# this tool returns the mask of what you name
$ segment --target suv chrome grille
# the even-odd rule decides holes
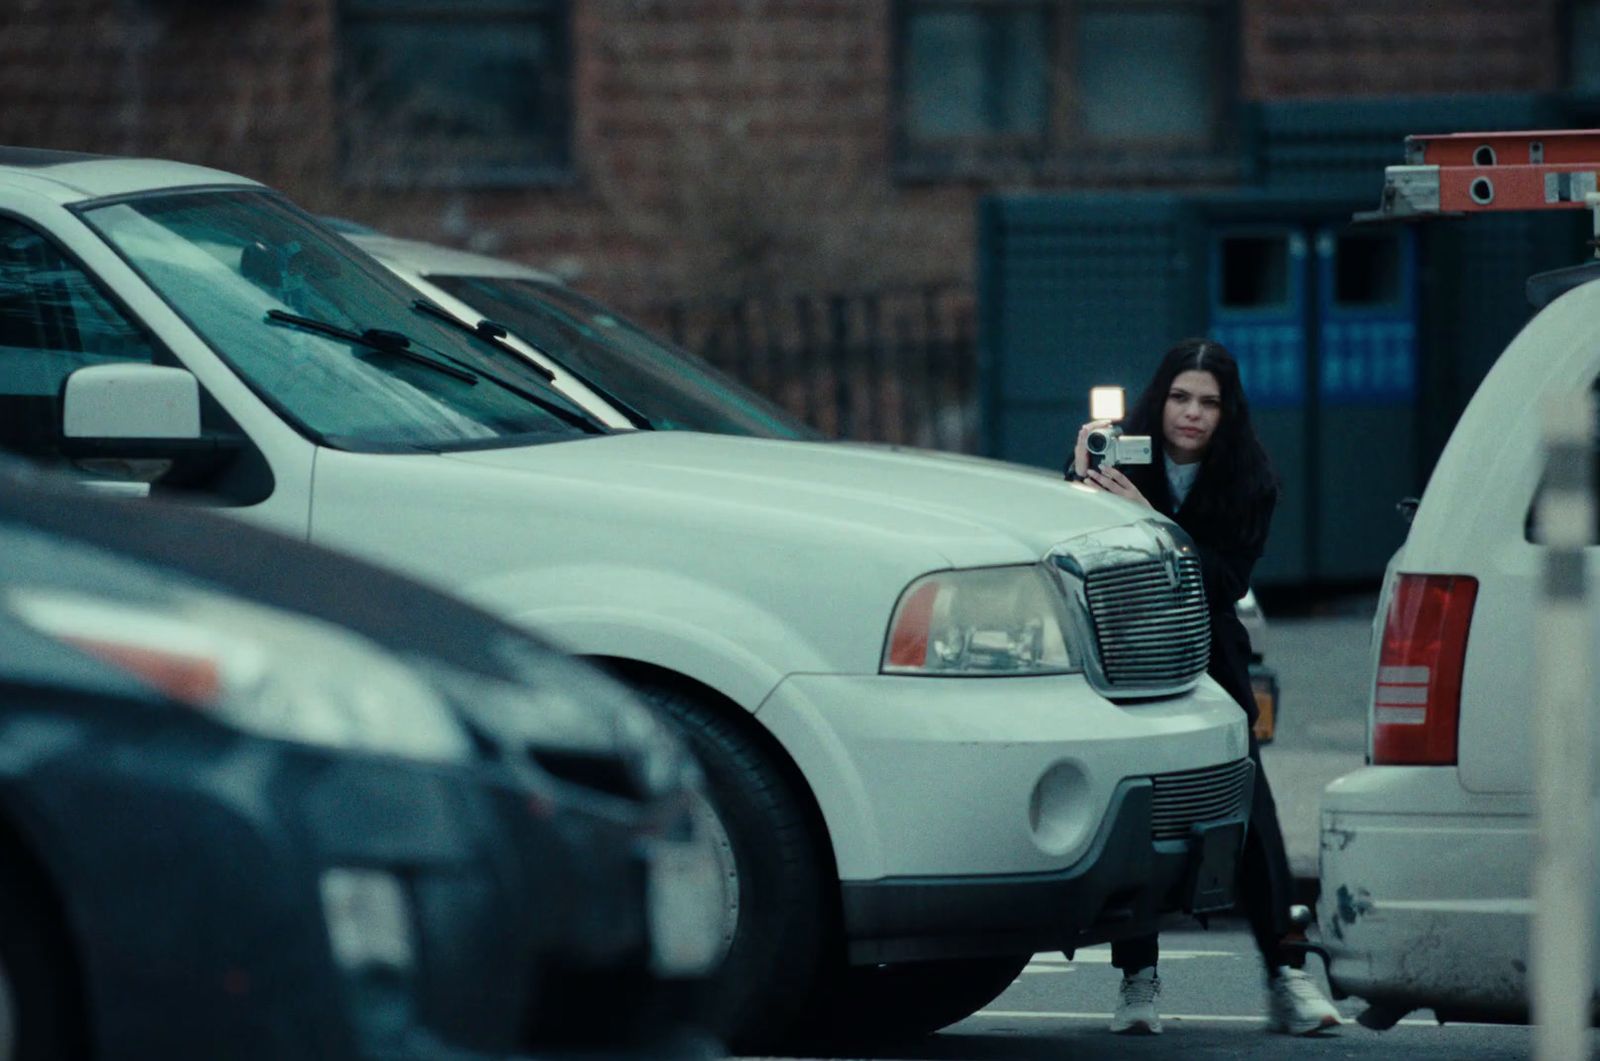
[[[1154,840],[1186,840],[1193,825],[1237,817],[1247,817],[1254,766],[1248,758],[1225,764],[1194,770],[1153,775],[1152,832]]]
[[[1194,681],[1207,669],[1210,651],[1209,615],[1203,591],[1198,557],[1187,553],[1176,558],[1176,579],[1170,566],[1157,559],[1105,568],[1088,574],[1084,581],[1084,594],[1101,669],[1109,690],[1137,695],[1143,690],[1181,686]]]

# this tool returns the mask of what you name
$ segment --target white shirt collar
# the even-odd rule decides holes
[[[1177,463],[1168,455],[1164,453],[1163,458],[1167,480],[1174,510],[1182,506],[1200,470],[1201,462],[1197,461],[1185,464]]]

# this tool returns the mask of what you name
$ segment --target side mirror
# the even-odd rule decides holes
[[[120,364],[83,367],[70,374],[64,382],[61,403],[63,452],[78,458],[168,459],[217,446],[215,441],[202,438],[199,391],[195,377],[184,369],[143,364]]]
[[[1396,510],[1401,518],[1407,525],[1411,524],[1420,505],[1420,499],[1416,497],[1406,497],[1396,503]]]

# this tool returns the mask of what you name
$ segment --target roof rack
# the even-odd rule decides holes
[[[1561,295],[1574,288],[1600,279],[1600,258],[1593,260],[1532,275],[1525,281],[1525,295],[1530,305],[1536,310],[1540,310]]]

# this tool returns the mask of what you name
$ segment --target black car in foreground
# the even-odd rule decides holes
[[[715,858],[693,829],[699,774],[668,733],[612,683],[482,612],[373,568],[216,517],[145,503],[97,499],[0,471],[0,1059],[474,1057],[536,1051],[551,1043],[649,1054],[694,1048],[678,1018],[680,997],[716,959]]]

